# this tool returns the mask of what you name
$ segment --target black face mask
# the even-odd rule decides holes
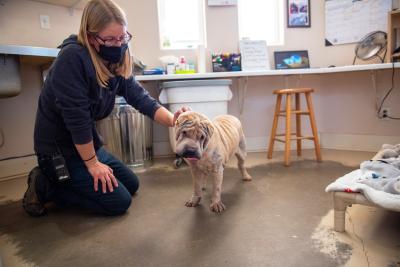
[[[120,46],[114,46],[108,47],[104,45],[99,45],[99,55],[105,60],[111,63],[119,63],[124,55],[128,47],[128,44],[123,44]]]

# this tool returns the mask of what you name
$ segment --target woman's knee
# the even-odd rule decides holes
[[[112,216],[121,215],[125,213],[127,213],[126,212],[130,206],[132,201],[131,196],[128,192],[125,191],[125,193],[119,193],[114,202],[104,206],[104,211],[106,215]]]
[[[131,195],[133,195],[138,191],[139,187],[139,180],[136,175],[131,179],[131,180],[128,186],[127,187],[128,190]]]
[[[115,177],[116,177],[118,181],[124,185],[131,195],[135,194],[137,191],[139,187],[139,180],[135,173],[123,163],[117,159],[111,154],[108,154],[108,161],[103,162],[108,165],[113,169]]]
[[[116,178],[120,181],[119,182],[123,184],[129,192],[132,197],[138,190],[139,188],[139,180],[135,173],[134,173],[130,170],[128,170],[128,171],[124,173],[123,177],[120,176]]]
[[[121,215],[125,213],[127,211],[131,204],[131,199],[123,201],[120,202],[118,206],[110,207],[106,208],[105,211],[106,215],[113,216]]]

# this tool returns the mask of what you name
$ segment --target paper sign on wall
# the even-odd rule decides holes
[[[239,44],[241,54],[242,66],[242,71],[253,71],[268,70],[270,69],[270,65],[267,48],[266,41],[264,40],[249,40],[245,39],[240,41]]]
[[[335,0],[327,0],[325,3],[325,42],[326,46],[357,42],[368,33],[375,31],[387,31],[387,15],[392,6],[392,1],[386,0],[361,0],[357,1],[353,0],[343,0],[339,1]]]
[[[237,0],[208,0],[208,5],[211,6],[228,6],[237,5]]]

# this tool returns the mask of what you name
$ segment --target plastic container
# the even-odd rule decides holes
[[[193,110],[201,113],[212,119],[217,116],[228,113],[228,102],[233,97],[230,88],[232,81],[227,79],[221,79],[217,80],[195,80],[179,81],[165,82],[162,84],[162,88],[159,99],[162,104],[169,104],[169,110],[173,113],[178,110],[183,106],[188,106]],[[175,152],[175,132],[173,128],[169,128],[169,137],[172,150]]]
[[[151,165],[153,156],[152,141],[152,122],[149,118],[142,114],[127,103],[123,97],[117,97],[115,103],[113,110],[110,115],[106,118],[97,122],[96,126],[99,133],[103,138],[104,148],[130,167],[132,168],[145,167]]]
[[[187,62],[184,56],[181,56],[176,70],[176,74],[179,71],[186,71],[187,69]]]
[[[205,46],[203,45],[199,45],[196,52],[197,60],[197,72],[200,73],[205,73],[206,71],[206,57]]]
[[[168,63],[167,66],[166,70],[167,74],[175,74],[175,64],[173,63]]]

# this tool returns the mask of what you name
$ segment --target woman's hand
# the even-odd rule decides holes
[[[174,113],[173,120],[172,125],[173,123],[172,127],[175,126],[175,123],[180,114],[182,114],[184,112],[192,110],[188,107],[181,107],[179,110]]]
[[[175,123],[180,114],[186,111],[190,111],[191,109],[188,107],[182,107],[177,111],[173,114],[170,111],[163,107],[160,107],[156,112],[154,116],[154,120],[168,127],[174,127],[175,125]]]
[[[113,174],[113,170],[108,166],[107,165],[100,162],[96,159],[96,160],[86,165],[89,172],[93,178],[94,180],[94,189],[97,193],[98,189],[98,185],[99,181],[100,181],[102,185],[102,189],[103,193],[106,193],[108,187],[109,192],[113,192],[113,187],[118,187],[118,182],[114,175]]]

